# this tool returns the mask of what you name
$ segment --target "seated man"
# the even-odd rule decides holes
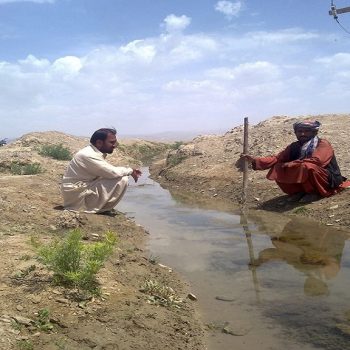
[[[291,198],[303,202],[307,202],[315,199],[319,196],[326,197],[336,193],[340,186],[346,179],[341,174],[331,145],[327,140],[318,138],[317,134],[321,124],[317,121],[302,121],[296,122],[293,126],[296,137],[298,141],[291,143],[286,149],[274,156],[256,158],[246,154],[241,154],[241,159],[245,159],[252,164],[254,170],[261,170],[270,169],[266,177],[270,180],[274,180],[284,193],[295,195]],[[307,196],[303,195],[310,194]]]
[[[90,140],[90,145],[77,152],[71,161],[64,175],[61,187],[61,191],[64,199],[64,208],[68,210],[80,211],[81,210],[87,213],[111,213],[113,209],[123,196],[126,190],[128,183],[128,176],[131,175],[136,183],[142,172],[136,169],[121,167],[116,167],[112,165],[105,160],[107,154],[112,154],[117,145],[116,130],[104,128],[94,132]]]

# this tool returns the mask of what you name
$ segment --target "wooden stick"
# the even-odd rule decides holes
[[[244,160],[243,173],[243,187],[242,200],[242,204],[244,205],[246,201],[248,184],[248,161],[246,160]],[[244,119],[244,131],[243,150],[243,154],[248,154],[248,119],[246,116]]]

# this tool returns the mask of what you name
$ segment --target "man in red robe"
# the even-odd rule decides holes
[[[242,154],[241,158],[245,159],[252,164],[253,170],[261,170],[270,169],[266,177],[270,180],[274,180],[284,193],[290,194],[292,199],[299,200],[303,202],[311,201],[320,196],[326,197],[336,193],[340,186],[346,179],[341,174],[331,145],[326,139],[321,139],[317,136],[319,128],[321,124],[317,121],[302,121],[294,124],[293,126],[296,137],[298,141],[294,142],[288,146],[281,152],[275,156],[263,157],[256,157],[246,154]]]

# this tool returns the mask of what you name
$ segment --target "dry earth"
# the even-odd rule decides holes
[[[243,126],[238,126],[223,135],[210,135],[198,136],[175,151],[171,151],[165,159],[154,164],[151,168],[152,176],[165,186],[172,188],[179,188],[196,194],[200,197],[212,198],[213,201],[227,200],[239,203],[242,196],[242,173],[236,169],[235,164],[243,148]],[[345,190],[340,194],[308,204],[292,203],[287,202],[285,196],[273,181],[269,181],[265,178],[267,171],[256,171],[250,170],[247,200],[247,208],[269,210],[291,215],[297,214],[313,218],[325,224],[346,228],[350,227],[350,190]],[[294,118],[283,116],[277,116],[249,127],[249,153],[255,156],[263,156],[276,154],[290,143],[296,139],[291,125],[297,120],[311,118],[309,116]],[[350,178],[350,156],[349,151],[350,115],[323,115],[321,116],[311,116],[323,123],[318,136],[328,139],[333,145],[339,165],[344,176]]]
[[[151,259],[148,252],[144,250],[144,244],[147,234],[143,228],[121,214],[114,217],[70,213],[60,210],[59,182],[68,162],[41,157],[37,151],[44,143],[67,145],[73,152],[84,146],[88,140],[55,132],[28,134],[16,142],[0,148],[0,249],[0,349],[124,349],[204,349],[203,340],[203,330],[194,310],[194,302],[188,299],[189,288],[170,269],[160,265]],[[116,232],[119,238],[115,252],[97,276],[102,289],[102,295],[82,302],[69,290],[51,283],[52,277],[46,268],[37,261],[35,248],[30,244],[31,237],[36,237],[45,243],[54,238],[63,237],[71,228],[81,228],[86,244],[99,240],[108,229]],[[151,303],[148,295],[139,290],[145,280],[154,280],[171,287],[183,301],[180,308],[159,306]],[[18,164],[40,163],[45,172],[37,175],[10,175],[9,170],[14,161]],[[111,162],[120,165],[140,164],[139,160],[131,159],[127,147],[113,155]],[[47,309],[53,329],[47,333],[38,326],[39,310]],[[147,142],[137,141],[144,146]],[[135,150],[135,142],[130,146]]]

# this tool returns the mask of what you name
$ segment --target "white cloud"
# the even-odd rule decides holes
[[[81,61],[78,57],[72,56],[68,56],[57,59],[53,62],[52,66],[52,70],[62,76],[67,78],[70,77],[77,75],[83,66]]]
[[[56,2],[56,0],[0,0],[0,5],[2,4],[13,3],[26,2],[30,2],[34,3],[41,4],[47,3],[52,4]]]
[[[238,16],[242,8],[242,3],[241,1],[237,1],[233,2],[225,0],[220,0],[222,1],[218,1],[215,6],[215,10],[224,14],[229,19],[230,19],[235,16]]]
[[[312,32],[307,32],[299,28],[292,28],[283,30],[267,32],[266,31],[252,32],[247,34],[247,37],[257,42],[264,43],[274,43],[278,44],[283,43],[297,42],[301,41],[312,40],[319,38],[319,34]]]
[[[232,68],[228,67],[224,67],[214,68],[208,71],[207,75],[213,78],[221,79],[226,80],[234,80],[242,78],[245,79],[250,78],[255,81],[263,79],[270,80],[278,78],[280,75],[280,69],[278,66],[266,61],[257,61],[255,62],[248,62],[240,64],[237,66]]]
[[[134,55],[140,59],[145,61],[146,62],[151,62],[155,56],[156,54],[156,50],[154,46],[150,44],[148,44],[143,40],[135,40],[120,48],[121,52],[126,54],[130,53]]]
[[[164,20],[166,29],[168,33],[170,33],[182,31],[189,26],[191,22],[191,18],[186,16],[187,15],[177,16],[173,14],[167,16]]]
[[[337,54],[330,56],[319,58],[315,59],[315,62],[327,65],[328,66],[336,66],[349,67],[350,65],[350,53],[337,53]]]
[[[0,61],[0,119],[2,123],[2,133],[15,131],[19,134],[34,130],[56,129],[84,135],[103,125],[114,125],[123,133],[142,133],[183,129],[184,124],[188,130],[223,127],[228,129],[237,123],[235,116],[248,115],[253,122],[275,114],[296,114],[333,111],[330,106],[347,107],[348,84],[350,61],[350,54],[344,52],[316,58],[309,48],[311,43],[328,39],[316,33],[295,29],[266,32],[253,32],[242,35],[186,34],[182,31],[190,23],[190,19],[176,22],[168,18],[168,22],[173,24],[158,36],[142,38],[125,43],[119,46],[99,46],[80,56],[65,56],[52,59],[30,55],[23,59],[13,62]],[[15,135],[0,135],[0,137],[10,137]]]

